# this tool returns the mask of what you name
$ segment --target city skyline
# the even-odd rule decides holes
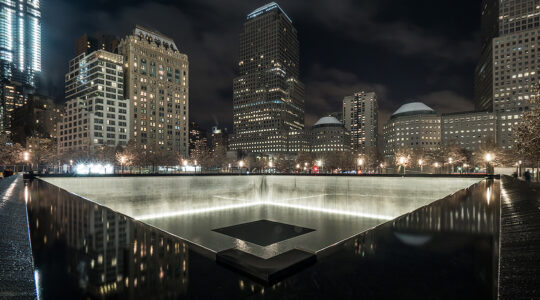
[[[299,31],[300,49],[300,78],[306,84],[306,126],[310,126],[319,118],[330,112],[339,110],[343,96],[362,90],[375,90],[380,96],[379,124],[384,124],[391,112],[405,102],[422,101],[441,112],[473,110],[473,87],[474,67],[480,52],[479,23],[480,4],[459,2],[446,9],[447,14],[436,18],[425,14],[428,7],[418,4],[415,9],[382,2],[363,4],[359,7],[344,1],[333,7],[326,7],[325,3],[317,2],[309,4],[313,14],[306,13],[301,4],[279,3],[291,18]],[[229,7],[218,3],[195,4],[187,1],[176,6],[165,0],[158,4],[141,1],[96,5],[67,3],[57,0],[49,3],[44,9],[44,35],[48,37],[43,46],[45,61],[44,72],[52,78],[43,88],[55,87],[61,89],[56,82],[57,74],[52,74],[50,66],[54,61],[68,60],[65,55],[73,56],[75,39],[83,34],[98,31],[123,36],[137,23],[149,25],[172,37],[178,44],[179,50],[190,55],[191,64],[190,97],[192,101],[190,112],[192,118],[206,128],[216,124],[232,129],[232,81],[238,50],[238,37],[245,15],[267,2],[243,3]],[[467,13],[455,29],[446,28],[447,22],[454,20],[456,11]],[[356,21],[349,20],[348,11],[362,11]],[[57,13],[69,13],[79,18],[56,18]],[[56,36],[50,32],[62,26],[63,36]],[[318,41],[323,39],[331,42],[321,45]],[[65,72],[60,67],[53,72]],[[341,55],[337,55],[338,50],[343,50]],[[403,68],[396,68],[398,62]],[[361,52],[351,50],[361,48]]]

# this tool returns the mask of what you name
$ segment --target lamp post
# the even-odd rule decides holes
[[[121,168],[120,173],[123,174],[123,166],[125,162],[126,159],[125,156],[121,156],[120,160],[121,164]]]
[[[188,161],[187,160],[183,160],[184,172],[185,173],[187,173],[187,169]]]
[[[520,159],[518,162],[518,170],[517,172],[519,177],[521,177],[521,168],[522,162]]]
[[[362,166],[364,162],[362,158],[359,158],[357,162],[357,173],[358,175],[358,171],[362,172]]]
[[[491,153],[487,153],[484,158],[485,158],[486,162],[486,170],[487,174],[491,175],[492,173],[490,162],[493,160],[493,155]]]
[[[405,168],[406,158],[404,156],[402,156],[399,158],[399,162],[401,166],[403,169],[403,173],[405,176],[406,172]]]
[[[453,159],[451,158],[449,158],[448,161],[450,165],[450,168],[449,173],[451,174],[453,171]]]
[[[26,166],[28,163],[29,158],[30,156],[28,151],[25,151],[23,154],[23,158],[25,162],[25,164],[23,166],[23,172],[25,172]]]
[[[242,169],[244,165],[244,163],[241,159],[241,162],[240,160],[238,164],[239,166],[239,174],[243,173],[242,172]]]
[[[439,166],[439,163],[437,162],[434,163],[435,171],[436,173]]]
[[[380,166],[381,169],[380,174],[382,174],[384,170],[384,163],[381,163]]]
[[[420,172],[423,173],[423,161],[424,160],[420,159],[419,158],[418,163],[421,169]]]
[[[317,163],[318,168],[319,166],[320,171],[318,172],[322,172],[323,161],[322,160],[318,160]]]
[[[273,162],[270,160],[268,164],[269,169],[273,168]]]

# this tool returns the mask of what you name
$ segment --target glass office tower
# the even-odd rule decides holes
[[[41,71],[41,21],[40,0],[0,0],[0,78],[3,80],[16,81],[35,88],[38,84],[38,75]]]

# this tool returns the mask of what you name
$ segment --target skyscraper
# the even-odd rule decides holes
[[[35,88],[38,83],[38,75],[41,71],[41,21],[40,0],[5,0],[0,2],[0,78],[12,81],[16,81]]]
[[[498,35],[499,31],[499,0],[482,0],[481,15],[481,50],[479,60],[475,69],[474,96],[476,110],[486,110],[491,111],[493,107],[493,62],[492,39]]]
[[[278,4],[272,2],[257,9],[248,14],[245,22],[243,31],[240,35],[240,51],[238,63],[238,75],[233,82],[233,133],[230,146],[231,150],[244,150],[256,152],[300,152],[304,137],[304,86],[299,80],[299,43],[296,30],[293,25],[291,20]]]
[[[125,68],[125,96],[129,99],[131,115],[131,138],[144,149],[156,147],[165,151],[176,152],[188,158],[189,144],[188,139],[189,123],[188,72],[189,65],[187,55],[180,52],[172,39],[156,31],[137,25],[132,34],[122,39],[118,47],[119,53],[124,56]]]
[[[127,145],[129,134],[129,109],[128,100],[123,97],[124,93],[123,88],[124,77],[122,56],[102,50],[98,50],[88,55],[84,53],[71,60],[69,64],[69,71],[65,77],[66,96],[65,113],[63,119],[59,126],[58,153],[65,153],[75,151],[86,153],[93,153],[97,147],[106,145],[114,147],[118,145],[123,146]]]
[[[346,128],[350,133],[353,149],[363,151],[377,148],[378,132],[378,103],[376,94],[373,92],[366,92],[362,91],[350,96],[343,97],[343,122]]]
[[[529,100],[533,93],[531,88],[540,82],[540,63],[538,59],[540,43],[540,3],[536,0],[506,0],[499,3],[499,36],[494,38],[492,42],[493,60],[493,110],[497,115],[497,143],[505,149],[511,149],[515,143],[513,132],[513,127],[520,122],[523,113],[531,108]]]

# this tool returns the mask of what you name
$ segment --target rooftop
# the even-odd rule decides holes
[[[434,110],[423,103],[419,102],[413,102],[402,105],[398,110],[397,110],[392,114],[391,118],[408,115],[423,114],[435,114]]]
[[[280,6],[275,2],[272,2],[267,4],[256,9],[247,15],[248,20],[256,17],[266,12],[276,9],[280,10],[285,17],[286,17],[288,21],[292,23],[292,21]]]
[[[161,43],[166,44],[171,46],[173,50],[177,51],[178,49],[173,39],[169,37],[154,29],[136,24],[135,28],[133,31],[133,35],[138,36],[144,36],[148,38],[149,37],[154,41]]]
[[[336,118],[331,116],[327,116],[319,119],[313,126],[316,127],[314,126],[330,125],[343,126],[343,124]]]

